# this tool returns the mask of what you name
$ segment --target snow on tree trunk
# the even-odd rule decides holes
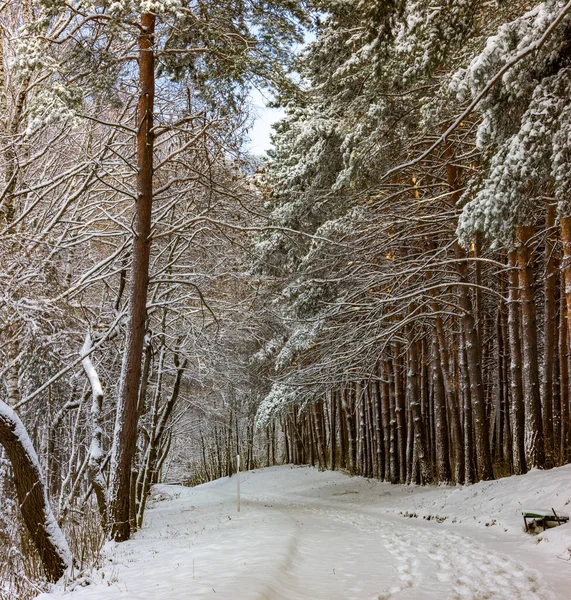
[[[354,430],[354,421],[353,408],[350,404],[350,393],[347,387],[344,387],[342,394],[342,398],[343,408],[345,412],[347,425],[348,447],[348,467],[351,473],[355,473],[356,469],[356,448]]]
[[[447,412],[445,397],[443,373],[442,372],[442,365],[439,354],[437,337],[433,335],[432,344],[432,375],[434,407],[435,441],[436,463],[437,476],[439,483],[449,483],[451,478],[451,474],[449,452],[449,442]]]
[[[568,387],[569,371],[568,354],[571,347],[571,328],[569,325],[569,315],[571,315],[571,216],[564,216],[560,218],[560,226],[563,251],[562,269],[563,279],[562,284],[565,301],[565,306],[562,305],[562,313],[565,311],[567,333],[569,338],[560,345],[566,348],[566,352],[561,352],[561,364],[562,380],[561,387],[567,397],[561,403],[562,407],[561,422],[561,437],[560,441],[561,457],[562,462],[567,461],[569,454],[569,437],[570,431],[569,422]],[[564,361],[566,362],[565,367],[562,366]]]
[[[560,327],[559,338],[559,356],[560,378],[560,400],[561,408],[559,437],[558,441],[559,459],[561,463],[565,462],[567,457],[569,446],[568,442],[569,420],[569,355],[568,351],[569,345],[568,322],[567,317],[567,308],[564,289],[562,287],[561,292]]]
[[[471,299],[466,285],[469,281],[469,277],[466,253],[457,240],[454,244],[455,257],[458,261],[456,267],[460,281],[463,285],[458,286],[459,304],[462,310],[461,322],[463,327],[467,367],[469,376],[470,394],[471,403],[474,414],[473,420],[476,456],[476,461],[479,479],[489,480],[494,478],[492,464],[489,437],[489,429],[482,374],[481,347]],[[448,188],[453,192],[451,200],[456,203],[459,199],[460,178],[457,166],[453,163],[454,153],[450,149],[447,154],[448,162],[446,166]]]
[[[513,440],[513,465],[515,474],[522,474],[527,472],[527,464],[525,454],[525,439],[524,435],[525,417],[523,399],[522,366],[520,327],[519,291],[518,274],[516,268],[516,258],[515,251],[511,251],[508,256],[510,271],[509,280],[508,325],[510,350],[511,398],[510,408]]]
[[[382,382],[380,386],[381,416],[381,420],[383,433],[383,445],[384,467],[383,465],[384,480],[390,480],[390,417],[389,394],[389,389],[388,370],[386,361],[383,361],[382,366]]]
[[[8,405],[0,400],[0,443],[4,448],[13,468],[16,491],[19,505],[25,525],[38,552],[47,578],[53,582],[59,580],[72,562],[71,552],[60,528],[52,512],[43,480],[39,461],[25,428],[18,416]]]
[[[403,384],[402,372],[403,372],[401,349],[400,343],[395,345],[394,372],[395,396],[396,428],[397,432],[398,463],[399,467],[399,483],[406,483],[406,436],[407,430],[405,400],[405,390]]]
[[[424,485],[432,483],[433,477],[431,464],[427,448],[425,429],[420,400],[420,394],[418,378],[419,365],[417,343],[411,334],[408,352],[408,356],[409,360],[407,378],[407,389],[414,430],[414,451],[418,460],[420,472],[420,483]]]
[[[545,257],[546,271],[545,276],[544,325],[544,345],[542,414],[546,455],[549,467],[555,463],[554,448],[554,416],[553,403],[554,389],[553,380],[556,331],[556,305],[557,259],[554,250],[556,243],[554,228],[556,211],[555,205],[551,202],[547,203],[546,224],[547,233],[545,245]]]
[[[522,314],[523,364],[523,385],[525,412],[527,458],[529,466],[541,468],[545,467],[545,456],[540,394],[540,389],[537,354],[537,337],[535,304],[533,286],[533,259],[530,244],[534,231],[532,226],[521,226],[516,229],[517,247],[516,251],[519,270],[519,283]]]
[[[88,467],[90,480],[97,499],[100,514],[103,526],[106,526],[107,509],[106,496],[106,486],[102,471],[103,456],[102,445],[103,428],[102,421],[102,406],[104,397],[104,393],[96,370],[88,354],[92,350],[93,344],[91,336],[87,334],[81,353],[83,357],[82,366],[91,386],[92,392],[91,420],[92,434],[89,452],[89,462]]]
[[[480,342],[477,333],[472,304],[466,285],[458,286],[459,302],[462,312],[462,323],[465,339],[465,346],[470,385],[470,389],[474,419],[473,418],[476,455],[476,461],[479,479],[484,480],[493,479],[493,474],[489,438],[488,419],[483,386]],[[456,256],[458,260],[457,268],[461,283],[468,283],[468,270],[465,253],[457,242],[455,244]]]
[[[471,484],[475,482],[474,454],[473,433],[473,421],[471,392],[465,345],[465,337],[463,332],[461,331],[458,337],[459,344],[458,353],[459,389],[463,395],[464,423],[464,484]]]

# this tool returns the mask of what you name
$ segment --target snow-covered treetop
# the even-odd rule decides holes
[[[552,0],[537,6],[522,16],[501,26],[495,35],[489,38],[482,52],[472,60],[468,67],[456,72],[449,86],[461,102],[477,96],[508,61],[514,61],[549,34],[542,46],[509,68],[488,95],[482,101],[479,107],[482,117],[476,140],[488,168],[483,181],[474,198],[471,189],[465,196],[467,201],[458,228],[459,236],[467,241],[475,231],[483,231],[491,240],[510,242],[514,227],[527,219],[531,208],[553,193],[559,202],[561,213],[568,213],[569,155],[569,95],[570,91],[569,36],[570,21],[565,2]],[[549,29],[556,21],[558,26],[549,33]]]

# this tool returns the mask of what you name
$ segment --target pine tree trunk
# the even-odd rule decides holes
[[[414,420],[412,416],[412,411],[410,405],[410,400],[407,393],[407,413],[409,425],[407,429],[406,463],[406,483],[409,484],[413,482],[413,471],[414,449]]]
[[[372,395],[372,388],[374,384],[370,382],[365,385],[366,395],[367,418],[368,426],[369,448],[371,467],[371,477],[375,477],[378,478],[379,474],[379,467],[377,449],[377,438],[376,423]]]
[[[360,473],[367,478],[369,476],[367,471],[368,467],[367,454],[367,429],[364,397],[360,389],[361,393],[356,391],[356,406],[359,408],[359,455]],[[356,390],[360,388],[356,386]]]
[[[313,421],[311,418],[311,406],[306,414],[306,418],[304,422],[305,426],[307,430],[307,435],[309,447],[310,464],[313,468],[315,465],[315,458],[316,454],[315,449],[315,437],[314,432]]]
[[[289,443],[287,428],[283,419],[281,421],[281,426],[283,434],[284,444],[284,456],[283,460],[284,464],[290,464],[291,462]],[[248,446],[248,458],[247,463],[246,470],[250,470],[251,466],[251,462],[249,459],[250,450],[249,449],[249,443]]]
[[[502,357],[501,355],[503,377],[502,381],[503,391],[503,403],[502,410],[504,417],[503,442],[503,455],[509,466],[510,473],[513,473],[513,440],[510,405],[510,374],[509,359],[510,355],[509,346],[509,333],[508,317],[509,309],[507,303],[502,299],[499,308],[499,314],[501,330],[502,350]],[[500,291],[502,298],[506,297],[506,280],[503,274],[500,277]]]
[[[399,482],[406,483],[406,452],[407,430],[405,400],[405,390],[403,386],[403,369],[400,343],[395,346],[394,371],[395,397],[396,427],[397,438],[398,460]]]
[[[317,435],[317,440],[316,438],[317,445],[319,464],[320,470],[324,470],[327,468],[326,451],[325,449],[326,445],[326,441],[324,436],[323,417],[323,399],[320,402],[312,407],[315,420],[315,427]]]
[[[554,462],[554,455],[553,404],[553,376],[555,349],[556,320],[556,308],[557,258],[554,250],[555,246],[554,231],[556,209],[554,204],[550,202],[547,204],[546,219],[545,262],[544,313],[544,346],[542,416],[544,435],[546,460],[547,466],[552,466]]]
[[[226,476],[231,477],[233,473],[233,461],[234,453],[232,452],[233,434],[233,424],[234,426],[233,410],[231,405],[229,411],[228,422],[226,444]],[[268,445],[268,467],[269,465],[269,443]]]
[[[561,359],[560,369],[563,374],[563,359],[567,362],[568,358],[569,349],[571,348],[571,328],[569,325],[569,315],[571,315],[571,216],[560,216],[560,223],[561,237],[563,250],[562,265],[562,286],[565,298],[566,327],[568,338],[565,343],[566,349],[566,357]],[[566,463],[569,457],[569,431],[570,427],[569,420],[569,392],[567,384],[564,393],[562,381],[561,390],[561,395],[562,399],[561,404],[561,459],[563,463]],[[567,382],[569,379],[569,364],[567,363],[565,367],[567,374]]]
[[[277,449],[276,428],[276,424],[274,420],[272,423],[271,436],[272,458],[272,466],[275,466],[277,464],[276,459]],[[238,437],[237,440],[237,454],[241,456],[241,451],[240,447],[238,443]]]
[[[346,416],[348,445],[347,447],[348,451],[348,468],[351,473],[356,473],[356,453],[355,426],[354,421],[353,408],[350,404],[350,392],[346,386],[343,390],[342,395],[343,408]]]
[[[330,394],[330,468],[333,472],[336,468],[336,455],[337,449],[336,445],[337,435],[336,417],[337,413],[337,405],[336,392],[332,391]]]
[[[470,399],[474,414],[474,434],[476,450],[476,460],[479,479],[484,480],[493,479],[493,473],[489,441],[489,429],[483,384],[481,358],[481,348],[473,312],[471,299],[466,285],[469,281],[469,277],[465,251],[461,247],[457,241],[454,245],[455,255],[458,260],[456,266],[460,281],[462,285],[458,286],[459,303],[462,310],[461,320],[463,329],[470,388]],[[457,166],[454,162],[453,149],[449,148],[447,152],[448,161],[446,165],[448,189],[452,192],[450,200],[455,205],[459,199],[460,178]],[[469,479],[469,473],[464,478]],[[480,243],[478,238],[475,243]],[[465,431],[465,439],[467,435]]]
[[[522,360],[520,330],[519,281],[517,266],[516,253],[513,251],[508,254],[508,258],[510,270],[509,283],[508,321],[510,353],[511,359],[510,367],[511,375],[511,400],[510,411],[513,441],[513,466],[515,475],[527,473],[527,462],[525,454],[525,413],[523,395]]]
[[[568,328],[569,324],[568,319],[567,305],[565,301],[566,292],[562,286],[562,295],[560,311],[559,361],[560,379],[560,401],[561,405],[560,436],[557,444],[559,452],[559,462],[564,465],[568,460],[569,436],[569,333]]]
[[[447,414],[445,398],[444,384],[437,337],[433,335],[432,348],[432,374],[434,405],[435,435],[436,475],[439,483],[449,483],[451,478],[450,462],[449,457],[450,453],[448,431]]]
[[[464,481],[464,445],[462,437],[462,429],[460,412],[459,399],[450,369],[450,363],[444,326],[441,317],[437,316],[435,319],[438,353],[443,379],[445,397],[450,416],[450,437],[452,452],[454,459],[454,478],[456,482],[460,482]],[[438,308],[433,304],[433,309]]]
[[[434,441],[434,429],[433,406],[433,400],[430,387],[431,387],[430,374],[428,368],[428,358],[426,348],[426,339],[423,337],[419,342],[419,377],[421,400],[421,406],[425,428],[425,432],[428,456],[432,468],[434,469],[435,462]]]
[[[571,216],[562,216],[560,219],[560,226],[563,251],[562,265],[563,283],[567,312],[568,315],[571,314]],[[571,328],[568,327],[568,334],[570,338],[567,346],[571,346]]]
[[[493,479],[493,473],[489,440],[489,425],[482,378],[481,351],[480,343],[472,310],[472,304],[466,284],[469,282],[465,251],[455,242],[456,257],[460,261],[456,263],[461,285],[458,286],[459,302],[462,312],[462,324],[465,340],[466,357],[470,386],[470,395],[473,412],[473,421],[477,467],[479,480],[488,480]]]
[[[523,387],[526,416],[525,422],[526,426],[527,458],[529,467],[543,468],[545,464],[545,455],[541,406],[539,375],[537,353],[537,337],[535,304],[533,288],[533,260],[530,248],[530,242],[534,232],[532,226],[521,226],[516,228],[517,256],[521,305],[522,309],[523,375]]]
[[[384,481],[390,481],[392,476],[391,470],[390,451],[390,416],[389,383],[388,378],[389,378],[387,362],[383,360],[382,367],[382,382],[380,387],[381,415],[383,440],[384,472]]]
[[[503,410],[504,402],[503,394],[504,390],[503,384],[506,376],[503,370],[503,341],[501,333],[500,310],[498,309],[496,317],[496,370],[494,414],[494,426],[492,450],[493,455],[496,459],[503,460],[503,453],[504,414]]]
[[[473,432],[473,415],[471,397],[471,391],[465,347],[464,334],[460,331],[459,338],[458,356],[459,370],[459,384],[462,396],[464,400],[464,483],[469,485],[475,483]]]
[[[392,361],[387,361],[387,365],[389,378],[389,413],[390,433],[389,438],[390,458],[389,462],[390,468],[390,481],[394,484],[398,483],[399,479],[399,468],[398,457],[397,436],[396,429],[397,425],[396,412],[395,385],[395,375]]]
[[[348,468],[348,461],[347,456],[348,452],[347,431],[347,423],[345,409],[344,411],[342,396],[344,391],[338,390],[336,394],[337,411],[339,416],[338,420],[339,424],[339,450],[340,468]]]
[[[116,423],[112,454],[110,497],[110,510],[111,536],[116,541],[124,541],[130,538],[130,494],[131,470],[136,444],[139,388],[141,377],[141,363],[145,331],[147,294],[149,277],[150,239],[153,191],[153,114],[155,83],[154,60],[154,38],[155,14],[145,12],[141,17],[141,34],[139,38],[139,101],[137,113],[137,153],[138,159],[137,190],[132,255],[131,284],[126,342],[119,392]]]
[[[383,438],[381,416],[381,405],[378,380],[371,383],[371,400],[373,407],[373,417],[374,421],[376,445],[375,445],[377,468],[377,477],[384,480],[385,472],[383,446]]]
[[[414,429],[414,451],[417,457],[420,476],[420,483],[424,485],[432,483],[433,479],[432,470],[426,444],[425,430],[421,408],[418,378],[419,365],[417,343],[411,333],[408,352],[409,364],[407,390],[413,423]]]

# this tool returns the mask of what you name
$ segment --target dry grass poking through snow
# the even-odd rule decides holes
[[[48,589],[37,552],[27,535],[15,511],[15,506],[8,502],[3,507],[3,513],[0,522],[0,600],[31,600]],[[77,579],[83,573],[100,567],[101,553],[104,542],[104,535],[99,523],[99,518],[96,507],[88,503],[80,510],[73,511],[64,524],[63,528],[77,563],[74,572],[70,574],[70,579]]]

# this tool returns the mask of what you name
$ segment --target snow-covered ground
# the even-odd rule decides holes
[[[568,512],[571,505],[571,465],[562,468],[463,487],[424,488],[412,486],[397,486],[315,469],[283,466],[241,474],[242,512],[236,511],[236,476],[193,488],[155,486],[153,507],[147,512],[145,526],[131,541],[107,547],[106,566],[90,576],[93,583],[69,593],[56,588],[52,594],[39,596],[44,600],[63,598],[70,600],[190,600],[213,598],[232,600],[269,599],[309,600],[362,599],[571,599],[571,525],[565,524],[537,537],[524,533],[521,508],[552,508]]]

